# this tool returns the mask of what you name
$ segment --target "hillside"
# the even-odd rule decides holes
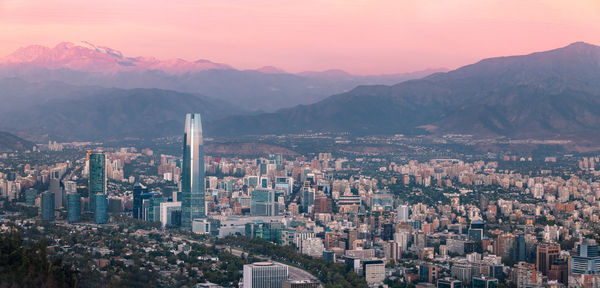
[[[20,138],[12,134],[5,132],[0,131],[0,152],[21,151],[28,150],[32,149],[34,145],[30,142]]]
[[[203,96],[158,89],[117,89],[80,87],[73,92],[77,97],[72,96],[59,98],[37,104],[24,109],[0,114],[0,129],[13,132],[24,137],[30,137],[42,142],[47,139],[58,140],[97,140],[101,141],[116,140],[128,138],[151,138],[176,135],[183,133],[185,114],[191,112],[198,112],[202,114],[204,121],[210,121],[243,112],[244,111],[227,102]]]
[[[348,132],[361,135],[382,134],[466,133],[481,137],[491,136],[495,137],[571,139],[600,138],[594,135],[600,128],[600,47],[579,42],[559,49],[519,56],[492,58],[445,73],[438,73],[422,79],[408,81],[391,86],[360,86],[346,93],[335,95],[314,104],[299,106],[254,116],[236,116],[219,121],[212,129],[222,135],[295,133],[304,132]]]

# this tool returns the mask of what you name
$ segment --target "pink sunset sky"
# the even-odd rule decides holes
[[[119,50],[128,56],[154,56],[162,59],[181,58],[189,60],[204,59],[228,64],[240,69],[252,69],[267,65],[275,66],[290,72],[339,68],[355,74],[399,73],[438,67],[455,68],[488,57],[522,54],[562,47],[578,40],[600,45],[600,0],[330,0],[272,0],[212,0],[155,1],[151,0],[42,0],[0,0],[0,55],[4,56],[23,46],[34,44],[53,46],[62,41],[74,42],[85,41]]]

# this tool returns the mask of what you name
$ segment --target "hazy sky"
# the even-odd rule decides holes
[[[127,56],[155,56],[161,58],[207,59],[228,64],[243,69],[272,65],[291,72],[337,68],[358,74],[405,72],[427,68],[442,67],[454,68],[488,57],[527,53],[555,48],[579,41],[600,45],[600,0],[339,0],[272,0],[211,0],[156,1],[150,0],[0,0],[0,55],[7,55],[19,47],[34,44],[53,46],[62,41],[78,42],[83,40],[120,50]]]

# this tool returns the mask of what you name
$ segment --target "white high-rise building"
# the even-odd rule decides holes
[[[257,262],[244,265],[243,272],[243,288],[283,288],[283,281],[288,279],[288,267],[285,265],[268,262]]]
[[[405,204],[403,205],[399,205],[397,209],[397,220],[400,221],[408,221],[409,219],[409,206]]]
[[[382,283],[385,279],[385,263],[381,260],[370,260],[363,262],[363,267],[365,279],[368,284],[377,283]]]
[[[407,251],[409,239],[410,237],[410,232],[407,230],[400,230],[394,234],[394,241],[398,243],[401,249],[401,251]]]
[[[532,193],[534,198],[540,199],[543,197],[544,193],[544,187],[542,183],[536,183],[533,188]]]
[[[172,215],[173,211],[181,211],[181,202],[163,202],[161,203],[160,204],[160,221],[162,225],[162,227],[173,224],[172,219]]]

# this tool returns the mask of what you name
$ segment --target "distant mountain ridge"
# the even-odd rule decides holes
[[[269,106],[270,101],[293,104],[287,97],[301,95],[317,86],[326,88],[318,91],[339,90],[357,81],[354,77],[379,77],[346,75],[343,71],[307,72],[303,76],[288,74],[273,67],[264,67],[263,72],[228,69],[213,69],[172,77],[161,71],[123,72],[101,77],[91,72],[81,73],[71,69],[30,69],[22,65],[5,70],[0,64],[0,74],[24,70],[25,78],[0,78],[0,129],[22,136],[48,137],[58,140],[105,140],[128,138],[151,138],[181,134],[183,115],[188,112],[201,112],[207,137],[318,132],[344,132],[356,135],[429,134],[441,135],[450,133],[471,134],[477,137],[505,137],[513,139],[560,139],[600,145],[600,47],[582,42],[577,42],[562,48],[525,55],[491,58],[447,72],[434,73],[423,78],[396,82],[392,85],[362,85],[343,93],[338,93],[312,104],[304,104],[267,113],[256,113],[257,108],[268,111],[281,104]],[[233,101],[221,100],[227,97],[207,97],[197,93],[180,92],[164,89],[126,89],[101,87],[115,84],[134,85],[145,83],[150,86],[174,85],[184,91],[200,87],[221,93],[239,92]],[[101,83],[90,86],[76,86],[62,82],[63,77],[79,83]],[[119,53],[107,48],[98,48],[102,54],[118,57]],[[40,79],[49,75],[52,81],[32,82],[30,78]],[[19,57],[30,59],[26,52]],[[235,100],[239,95],[244,101]],[[250,116],[247,110],[254,110]]]
[[[18,78],[31,82],[62,82],[70,85],[112,87],[127,89],[144,88],[153,88],[178,91],[195,94],[200,94],[234,103],[248,110],[261,111],[274,111],[280,108],[294,106],[300,104],[310,104],[325,98],[330,95],[348,91],[360,84],[393,84],[407,80],[426,76],[445,69],[434,69],[413,73],[386,75],[364,76],[351,75],[344,72],[345,77],[332,77],[326,72],[311,72],[296,74],[291,74],[273,66],[267,66],[254,70],[238,70],[226,64],[217,63],[202,59],[193,61],[178,59],[160,60],[153,57],[129,57],[117,50],[84,42],[76,44],[64,42],[51,48],[38,45],[23,47],[11,54],[0,59],[0,78]]]
[[[29,150],[33,148],[34,144],[9,133],[0,131],[0,152],[22,151]]]
[[[234,69],[228,65],[217,63],[202,59],[194,61],[188,61],[181,59],[160,60],[153,57],[126,57],[119,51],[107,47],[97,46],[88,42],[82,42],[78,44],[67,42],[62,42],[52,48],[36,45],[29,46],[20,48],[13,53],[0,59],[0,63],[5,66],[9,66],[19,64],[27,64],[36,67],[50,69],[60,69],[64,68],[71,69],[78,71],[97,72],[109,74],[125,71],[132,71],[159,70],[169,74],[175,75],[213,69]]]
[[[182,133],[186,113],[195,112],[201,113],[204,123],[233,115],[246,113],[244,110],[226,102],[201,95],[156,89],[124,89],[95,87],[59,86],[60,91],[70,91],[59,97],[47,101],[34,104],[39,95],[54,94],[53,85],[30,83],[23,84],[18,80],[14,80],[20,85],[27,85],[31,91],[24,100],[23,108],[14,111],[0,112],[0,130],[10,131],[22,137],[40,142],[51,140],[65,141],[82,140],[106,141],[130,138],[139,138],[150,139],[160,137],[178,135]]]
[[[227,136],[250,134],[270,134],[311,132],[346,132],[363,135],[386,134],[460,133],[496,137],[560,139],[576,139],[586,141],[593,137],[600,144],[600,137],[595,136],[600,128],[600,47],[582,42],[577,42],[562,48],[527,55],[492,58],[445,73],[437,73],[422,79],[406,81],[392,86],[379,85],[371,86],[360,86],[348,92],[335,95],[313,104],[283,109],[276,112],[253,116],[235,116],[221,120],[212,127],[214,133]]]

